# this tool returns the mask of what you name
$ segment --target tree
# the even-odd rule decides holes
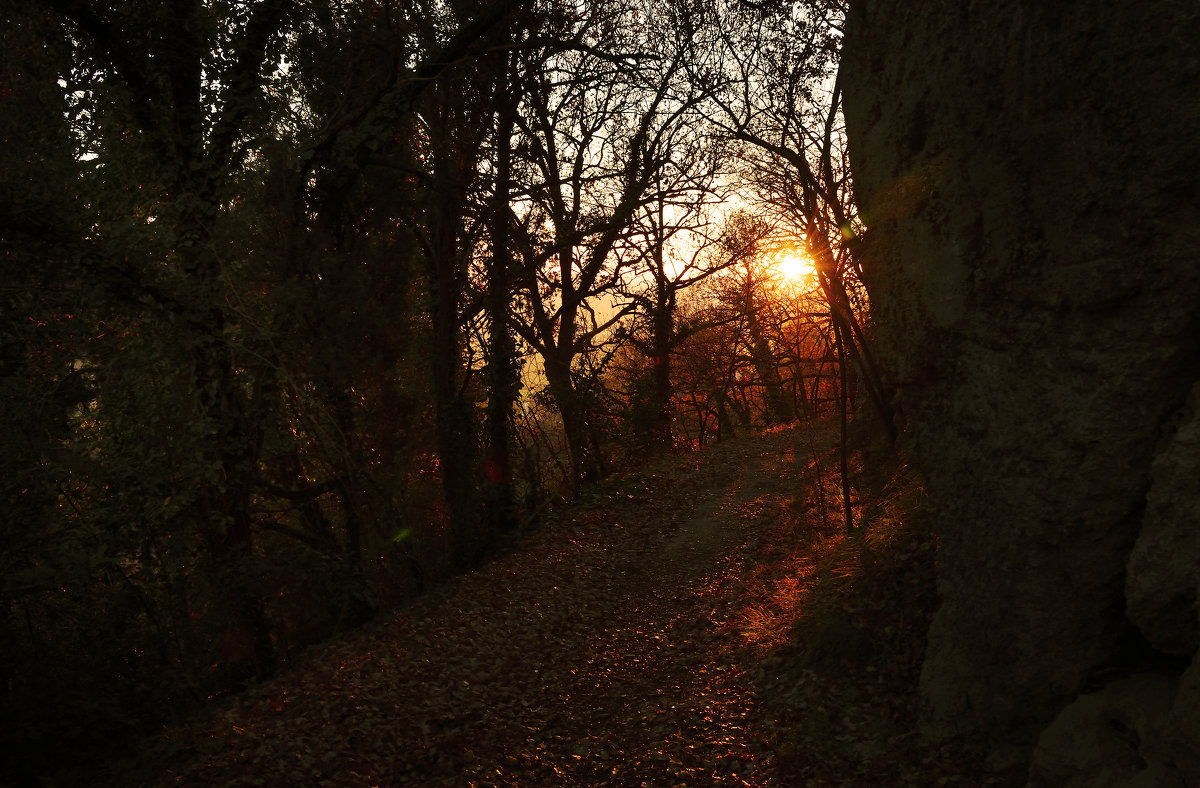
[[[512,325],[513,230],[510,204],[514,187],[512,145],[519,99],[515,90],[511,55],[505,53],[493,57],[491,62],[496,86],[494,144],[495,175],[490,203],[488,207],[490,252],[486,274],[486,310],[488,321],[486,387],[488,398],[485,431],[484,489],[487,523],[489,533],[504,534],[516,528],[514,473],[511,439],[513,418],[520,390],[519,363]]]
[[[646,328],[640,332],[636,323],[632,334],[639,349],[649,361],[634,414],[645,412],[648,425],[639,425],[643,443],[652,447],[670,445],[672,386],[672,359],[680,345],[695,333],[704,329],[714,313],[700,313],[681,323],[676,319],[680,296],[689,289],[733,268],[749,264],[770,232],[768,224],[755,222],[743,212],[727,217],[720,232],[711,235],[711,222],[704,219],[705,203],[716,195],[710,178],[716,171],[715,159],[721,155],[721,147],[710,148],[710,168],[705,179],[696,179],[690,172],[670,190],[659,190],[657,202],[644,208],[640,226],[645,259],[644,288],[631,294]],[[706,161],[690,150],[680,158],[687,162]],[[691,202],[684,202],[679,197],[691,195]]]
[[[420,162],[420,191],[426,203],[411,227],[421,247],[429,296],[431,325],[429,353],[433,379],[438,453],[449,528],[449,546],[454,567],[461,570],[473,567],[484,553],[486,535],[481,532],[478,427],[465,383],[463,309],[469,266],[476,230],[472,196],[484,151],[483,144],[489,127],[492,85],[483,63],[472,60],[450,69],[431,84],[418,111],[423,150]]]
[[[0,397],[15,417],[3,424],[19,521],[5,521],[3,598],[4,669],[10,676],[46,674],[46,682],[6,683],[3,704],[16,725],[73,704],[50,702],[60,691],[99,698],[80,710],[79,730],[110,731],[104,720],[148,718],[270,670],[308,617],[326,632],[361,620],[377,607],[398,561],[420,581],[411,526],[424,491],[430,359],[413,350],[431,325],[420,310],[421,263],[397,223],[417,223],[409,180],[422,149],[415,111],[430,85],[518,5],[515,0],[467,8],[424,41],[410,35],[415,20],[387,2],[356,5],[268,0],[247,4],[188,2],[89,3],[52,0],[32,5],[4,4],[2,225],[5,258],[0,325]]]
[[[588,392],[581,388],[575,362],[607,341],[610,330],[637,307],[625,296],[627,282],[644,256],[634,243],[638,213],[679,192],[679,176],[667,172],[672,166],[692,177],[692,166],[681,164],[680,132],[694,115],[697,98],[683,90],[681,52],[651,55],[645,32],[645,10],[633,2],[594,9],[580,21],[554,19],[553,42],[527,51],[521,60],[523,99],[518,122],[525,180],[518,206],[523,277],[519,287],[523,315],[517,330],[543,361],[548,387],[560,414],[576,483],[603,475],[603,460]]]
[[[703,23],[702,46],[697,46],[696,74],[713,85],[713,105],[727,134],[748,146],[746,179],[756,187],[760,204],[778,211],[793,224],[815,262],[820,284],[830,308],[833,335],[840,361],[843,489],[847,530],[852,524],[845,443],[850,376],[847,360],[851,361],[891,439],[896,435],[891,403],[858,313],[863,311],[860,267],[854,259],[851,241],[859,230],[853,209],[849,172],[845,158],[840,109],[841,89],[836,67],[845,10],[841,3],[816,1],[776,11],[756,5],[725,12],[715,10]]]
[[[266,0],[241,15],[222,17],[223,9],[196,2],[175,2],[160,12],[128,17],[115,7],[62,0],[52,4],[71,28],[92,68],[95,122],[114,123],[124,134],[104,141],[96,150],[96,175],[110,193],[145,193],[149,199],[131,208],[145,229],[126,225],[131,234],[141,231],[170,273],[158,278],[133,261],[122,272],[154,299],[155,320],[174,321],[180,329],[159,335],[168,342],[185,346],[188,364],[177,372],[192,378],[191,390],[181,404],[190,417],[199,477],[204,480],[186,515],[208,552],[214,572],[242,575],[252,553],[251,487],[261,443],[266,372],[250,359],[236,360],[229,342],[240,330],[224,296],[226,261],[222,231],[246,139],[260,130],[265,118],[258,111],[264,64],[273,57],[295,6],[290,2]],[[272,669],[272,643],[259,596],[243,582],[222,582],[233,626],[253,634],[253,662],[261,673]]]
[[[864,311],[860,265],[854,257],[852,241],[860,229],[853,205],[840,111],[841,85],[836,75],[844,8],[841,3],[817,1],[781,13],[752,7],[708,18],[703,50],[698,47],[697,74],[713,85],[714,114],[727,133],[747,146],[743,177],[758,193],[758,204],[791,224],[815,262],[821,287],[829,304],[836,332],[890,435],[895,436],[891,405],[865,329],[857,316]]]

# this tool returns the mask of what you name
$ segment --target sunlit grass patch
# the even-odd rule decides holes
[[[773,778],[780,785],[887,785],[990,784],[974,754],[953,748],[931,748],[919,744],[916,732],[917,687],[928,625],[937,604],[934,579],[935,541],[924,507],[924,490],[919,476],[900,463],[869,481],[853,462],[855,529],[847,535],[841,522],[841,489],[831,454],[810,462],[805,474],[822,488],[798,495],[791,508],[798,540],[809,560],[791,583],[774,582],[771,598],[743,616],[745,636],[779,644],[765,661],[759,680],[759,694],[776,723],[779,736]],[[784,625],[782,609],[791,604],[791,623],[783,637],[777,629]]]
[[[813,563],[813,592],[805,610],[797,620],[793,641],[798,652],[812,668],[834,655],[838,661],[848,658],[869,662],[883,657],[884,645],[903,629],[906,644],[924,641],[924,628],[934,605],[933,576],[934,543],[923,510],[924,492],[918,476],[901,464],[877,491],[855,490],[856,525],[852,533],[826,531],[814,539],[810,549]],[[900,618],[905,626],[887,619]],[[911,632],[908,623],[917,624]]]

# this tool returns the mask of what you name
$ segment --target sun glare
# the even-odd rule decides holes
[[[775,266],[776,270],[787,279],[797,282],[801,282],[816,275],[812,260],[806,255],[791,251],[781,253],[776,257]]]

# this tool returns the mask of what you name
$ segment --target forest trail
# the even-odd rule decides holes
[[[762,594],[762,557],[779,538],[776,525],[800,486],[793,456],[805,426],[737,438],[696,454],[660,460],[647,469],[608,481],[478,572],[457,578],[387,621],[311,650],[287,673],[226,702],[203,722],[168,732],[122,779],[164,785],[482,786],[487,785],[768,785],[776,726],[761,707],[755,680],[761,661],[786,627],[782,618],[773,624]],[[834,436],[827,426],[816,439],[828,449]]]

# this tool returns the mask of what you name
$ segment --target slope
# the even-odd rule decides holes
[[[181,785],[435,786],[440,785],[855,785],[890,776],[892,784],[921,784],[963,771],[961,753],[920,749],[912,740],[911,684],[927,611],[893,599],[853,602],[844,597],[872,540],[842,540],[814,511],[815,464],[832,445],[832,430],[821,425],[813,435],[800,426],[742,438],[610,480],[478,572],[458,578],[389,620],[309,652],[294,669],[212,709],[204,718],[165,732],[134,762],[124,763],[114,783]]]

